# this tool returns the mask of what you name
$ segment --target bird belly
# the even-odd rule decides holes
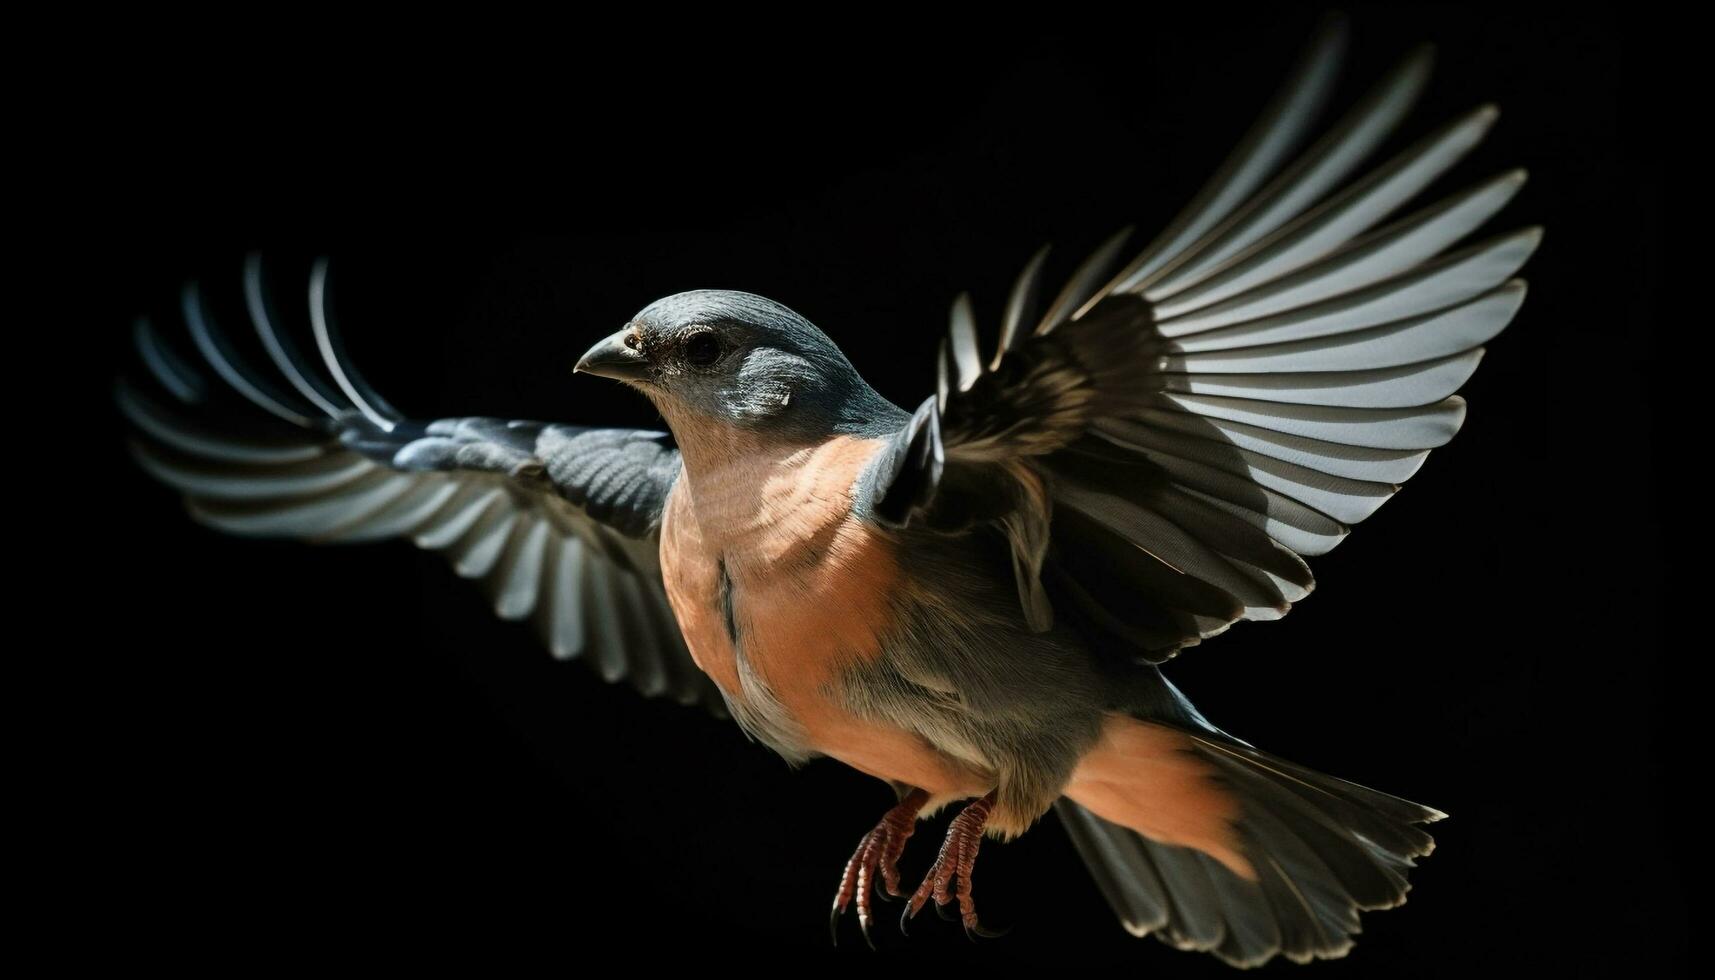
[[[910,730],[850,712],[840,694],[844,674],[884,655],[882,638],[891,631],[904,578],[896,541],[852,514],[852,487],[881,440],[842,437],[779,457],[755,452],[740,454],[720,472],[681,477],[663,513],[661,551],[665,587],[694,660],[720,687],[741,726],[791,760],[826,754],[869,774],[950,796],[984,791],[981,777]]]

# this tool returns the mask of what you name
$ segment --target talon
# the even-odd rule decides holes
[[[973,942],[978,938],[994,938],[1005,934],[982,926],[977,916],[972,890],[972,876],[985,825],[994,803],[996,795],[992,792],[967,806],[951,823],[935,861],[912,896],[901,918],[900,930],[908,935],[907,924],[932,898],[938,915],[947,920],[961,919],[966,934]],[[950,907],[956,900],[958,906],[957,913]]]
[[[872,933],[872,897],[878,894],[885,900],[893,901],[903,897],[894,887],[898,880],[897,861],[914,829],[916,818],[928,801],[928,793],[914,789],[883,817],[881,821],[859,841],[857,848],[843,870],[830,918],[831,937],[837,947],[839,920],[855,900],[861,933],[872,950],[876,948]],[[875,887],[878,872],[882,887]]]
[[[871,919],[869,898],[872,889],[868,861],[874,846],[873,840],[864,847],[862,854],[865,862],[859,865],[856,896],[857,911],[860,930],[866,943],[872,950],[876,949],[871,933]]]

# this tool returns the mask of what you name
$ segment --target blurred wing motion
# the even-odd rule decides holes
[[[116,398],[135,431],[132,452],[149,473],[184,493],[191,514],[202,523],[229,533],[328,542],[357,542],[399,537],[444,553],[459,576],[481,581],[502,619],[532,619],[556,658],[582,658],[607,681],[626,681],[643,693],[725,710],[718,693],[691,660],[661,587],[655,536],[662,504],[679,468],[679,454],[664,433],[475,418],[406,421],[372,390],[347,361],[326,309],[326,262],[316,264],[310,282],[310,327],[325,375],[277,325],[258,256],[245,269],[246,308],[274,375],[259,371],[217,327],[196,284],[186,285],[181,302],[190,339],[215,376],[247,402],[239,427],[216,385],[167,344],[146,320],[136,327],[137,351],[155,386],[120,384]]]
[[[960,296],[939,361],[940,386],[894,442],[891,477],[879,481],[875,512],[892,523],[997,520],[1011,539],[1021,599],[1033,626],[1046,629],[1054,616],[1072,617],[1119,653],[1155,663],[1242,620],[1277,619],[1314,587],[1303,557],[1324,554],[1383,503],[1464,420],[1464,402],[1454,395],[1524,299],[1525,284],[1512,278],[1540,242],[1534,227],[1452,249],[1508,203],[1526,179],[1512,170],[1397,217],[1397,212],[1480,142],[1498,113],[1486,105],[1450,122],[1357,177],[1358,169],[1403,120],[1429,75],[1429,51],[1413,54],[1321,137],[1293,158],[1326,98],[1344,45],[1343,26],[1334,22],[1312,46],[1291,81],[1195,200],[1137,257],[1116,271],[1126,233],[1100,246],[1038,317],[1034,301],[1047,249],[1032,258],[1010,294],[993,351],[980,351],[970,300]]]

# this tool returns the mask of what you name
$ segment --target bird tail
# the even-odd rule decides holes
[[[1432,838],[1417,825],[1444,818],[1439,811],[1305,768],[1238,742],[1123,716],[1112,716],[1101,743],[1085,758],[1056,809],[1097,883],[1131,934],[1152,935],[1176,948],[1209,951],[1234,966],[1256,966],[1279,954],[1298,962],[1344,956],[1360,928],[1358,911],[1394,907],[1406,900],[1408,870],[1434,847]]]

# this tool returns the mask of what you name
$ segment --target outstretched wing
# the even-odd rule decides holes
[[[1039,628],[1053,615],[1077,615],[1136,656],[1158,661],[1243,619],[1276,619],[1314,586],[1302,556],[1323,555],[1387,500],[1464,420],[1464,402],[1454,394],[1524,300],[1525,284],[1512,278],[1540,242],[1540,229],[1530,228],[1453,249],[1510,200],[1526,180],[1523,171],[1507,172],[1402,216],[1393,215],[1482,140],[1498,113],[1486,105],[1446,124],[1360,177],[1351,176],[1405,117],[1429,75],[1429,51],[1413,54],[1320,138],[1290,162],[1331,86],[1344,41],[1337,25],[1314,44],[1289,84],[1203,191],[1141,254],[1115,272],[1126,234],[1110,239],[1080,267],[1039,318],[1031,316],[1046,249],[1031,260],[1011,293],[993,351],[981,351],[969,297],[959,297],[939,360],[940,384],[894,443],[890,478],[878,482],[877,515],[898,523],[991,513],[995,486],[1011,487],[1004,511],[1026,613]]]
[[[278,374],[263,373],[216,325],[195,282],[182,291],[182,313],[193,345],[221,385],[190,364],[145,319],[136,328],[137,351],[153,385],[119,384],[118,406],[135,428],[132,451],[147,472],[184,493],[190,513],[200,522],[233,534],[353,543],[399,537],[446,554],[457,575],[480,581],[504,620],[532,619],[555,657],[585,661],[607,681],[626,681],[646,695],[660,695],[725,711],[718,692],[691,660],[665,597],[658,567],[656,533],[663,502],[680,468],[679,453],[665,433],[478,418],[416,422],[404,419],[367,385],[347,360],[326,309],[326,260],[315,265],[310,282],[310,327],[325,375],[277,324],[256,255],[245,268],[246,306],[261,346]],[[222,386],[249,404],[221,404]]]

